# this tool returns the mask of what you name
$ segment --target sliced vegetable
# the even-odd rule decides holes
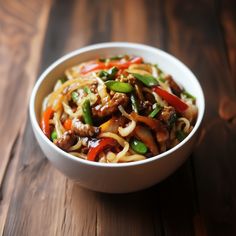
[[[154,155],[157,155],[159,152],[158,147],[152,134],[150,130],[147,128],[143,126],[137,125],[134,131],[135,135],[135,136],[143,142]]]
[[[101,70],[103,71],[100,71],[98,75],[101,79],[105,81],[109,79],[111,80],[114,79],[114,78],[116,74],[119,70],[117,67],[113,67],[111,68],[107,71]]]
[[[75,102],[76,103],[79,97],[78,93],[74,91],[71,93],[71,97],[74,103]]]
[[[186,137],[187,136],[183,131],[179,130],[177,131],[176,132],[176,136],[177,138],[180,142],[184,140]]]
[[[118,132],[119,122],[120,124],[119,119],[120,118],[112,117],[112,118],[105,122],[101,125],[100,124],[101,132],[109,132],[116,133]]]
[[[152,119],[154,118],[138,115],[137,113],[133,112],[130,115],[132,119],[133,119],[137,122],[141,122],[145,124],[151,128],[153,130],[158,130],[160,127],[160,121],[156,119]]]
[[[67,130],[71,130],[72,125],[72,121],[69,117],[68,119],[66,119],[64,123],[63,124],[63,125],[65,129],[65,130],[69,131]]]
[[[151,87],[159,84],[156,78],[150,75],[143,75],[136,73],[132,73],[133,76],[140,81],[145,85],[149,87]]]
[[[57,139],[57,132],[54,130],[51,134],[51,140],[53,141]]]
[[[168,92],[157,86],[153,88],[153,91],[157,93],[159,96],[165,100],[179,112],[180,112],[180,113],[185,111],[188,107],[189,106],[185,103],[179,98],[175,95]]]
[[[50,126],[49,121],[52,117],[54,112],[52,108],[51,107],[47,107],[47,108],[43,113],[42,119],[41,122],[41,128],[44,134],[49,138],[50,138]]]
[[[90,102],[89,99],[86,99],[82,105],[82,108],[84,121],[86,124],[93,125],[92,117],[91,112]]]
[[[156,105],[154,109],[149,115],[149,117],[153,118],[161,111],[162,107],[161,105],[160,107],[160,105],[156,103]]]
[[[110,138],[103,138],[99,140],[91,147],[90,147],[89,151],[87,155],[87,159],[91,161],[96,161],[96,158],[98,154],[106,148],[109,147],[118,145],[117,144],[117,143],[114,139]]]
[[[142,142],[136,139],[132,139],[130,143],[131,147],[136,153],[143,154],[147,153],[148,149],[146,145]]]
[[[123,93],[129,93],[133,91],[133,86],[128,83],[116,81],[108,80],[110,81],[106,81],[105,84],[110,90]]]
[[[183,91],[182,94],[187,98],[191,99],[195,101],[196,99],[196,97],[186,91]]]
[[[134,94],[133,92],[130,96],[132,107],[133,111],[137,113],[138,113],[139,109],[139,107],[137,99],[135,95]]]
[[[83,89],[85,93],[90,94],[91,94],[91,89],[90,91],[89,87],[85,86]]]
[[[95,61],[89,62],[91,63],[86,64],[82,67],[81,72],[83,74],[87,74],[85,73],[91,72],[95,70],[103,70],[108,69],[112,67],[117,67],[119,69],[126,69],[132,64],[138,64],[143,62],[143,59],[140,57],[136,57],[128,61],[113,61],[106,63],[99,61],[100,62]]]

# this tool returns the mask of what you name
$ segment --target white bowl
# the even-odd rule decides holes
[[[152,47],[139,44],[114,42],[115,43],[104,43],[93,45],[76,50],[64,56],[55,62],[42,73],[34,87],[30,100],[30,117],[34,133],[39,144],[44,153],[54,166],[67,176],[75,181],[80,185],[86,188],[97,191],[112,193],[120,193],[131,192],[147,188],[163,180],[177,169],[188,157],[195,143],[197,135],[196,135],[203,117],[205,105],[203,91],[198,81],[192,72],[182,63],[178,59],[163,51]],[[196,123],[191,133],[179,144],[173,148],[157,156],[140,161],[128,163],[111,164],[92,162],[75,157],[65,152],[52,143],[43,133],[39,125],[41,107],[43,98],[51,92],[54,84],[67,68],[82,62],[95,58],[109,56],[118,54],[129,54],[143,57],[146,62],[157,64],[166,72],[172,75],[176,81],[183,85],[183,87],[197,98],[198,114]]]

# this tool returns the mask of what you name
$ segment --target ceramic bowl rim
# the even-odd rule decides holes
[[[179,149],[185,145],[193,136],[199,128],[201,123],[203,119],[205,108],[205,101],[203,91],[201,86],[198,80],[189,68],[179,60],[170,54],[160,49],[153,47],[147,45],[127,42],[109,42],[105,43],[102,43],[90,45],[73,51],[66,54],[51,64],[39,77],[39,78],[35,84],[31,94],[29,105],[29,110],[31,122],[37,133],[44,141],[48,145],[57,153],[64,156],[70,160],[74,161],[91,166],[112,168],[119,168],[126,167],[137,166],[145,164],[156,161],[159,159],[164,158],[172,154]],[[191,80],[195,80],[198,86],[197,90],[201,95],[202,103],[202,107],[198,107],[198,115],[196,123],[193,129],[187,137],[180,143],[169,150],[157,155],[147,159],[133,162],[121,163],[106,163],[94,162],[82,159],[74,156],[64,151],[59,148],[48,139],[43,133],[38,123],[35,112],[35,100],[38,90],[43,82],[46,78],[48,74],[69,59],[79,55],[80,54],[99,49],[114,48],[127,48],[144,50],[148,52],[159,54],[167,58],[179,66],[184,70],[188,72],[191,76]]]

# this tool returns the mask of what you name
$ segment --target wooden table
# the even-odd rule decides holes
[[[170,0],[166,1],[144,0],[115,0],[105,1],[93,0],[89,1],[37,0],[0,0],[0,131],[0,234],[12,236],[90,235],[112,236],[117,235],[156,235],[160,236],[173,235],[201,236],[210,235],[236,235],[236,1],[210,1]],[[204,90],[206,99],[206,112],[200,137],[194,151],[186,163],[174,174],[160,184],[141,192],[121,195],[101,194],[80,188],[56,170],[45,158],[35,140],[28,117],[28,102],[31,91],[37,77],[50,63],[67,52],[86,45],[106,41],[127,41],[143,43],[158,47],[173,54],[189,66],[199,79]]]

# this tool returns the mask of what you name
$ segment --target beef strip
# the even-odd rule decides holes
[[[77,138],[74,132],[70,130],[68,131],[66,131],[60,138],[56,139],[54,143],[60,148],[63,150],[68,151],[69,148],[74,145],[77,139]]]
[[[87,124],[83,124],[79,119],[73,119],[72,124],[72,128],[71,128],[74,133],[81,137],[91,137],[98,134],[100,132],[100,128],[99,127],[95,127],[91,125]]]
[[[110,115],[117,111],[119,105],[126,106],[129,100],[128,96],[126,94],[120,93],[115,93],[113,97],[108,101],[104,104],[99,104],[92,108],[92,112],[93,116],[100,117],[102,117]]]
[[[180,87],[173,79],[171,75],[167,75],[165,78],[167,80],[172,91],[176,96],[180,97],[181,92],[182,94],[182,89]]]
[[[176,109],[175,111],[174,107],[170,106],[165,106],[162,110],[159,116],[158,117],[159,121],[160,120],[169,126],[170,126],[174,123],[177,118]]]

